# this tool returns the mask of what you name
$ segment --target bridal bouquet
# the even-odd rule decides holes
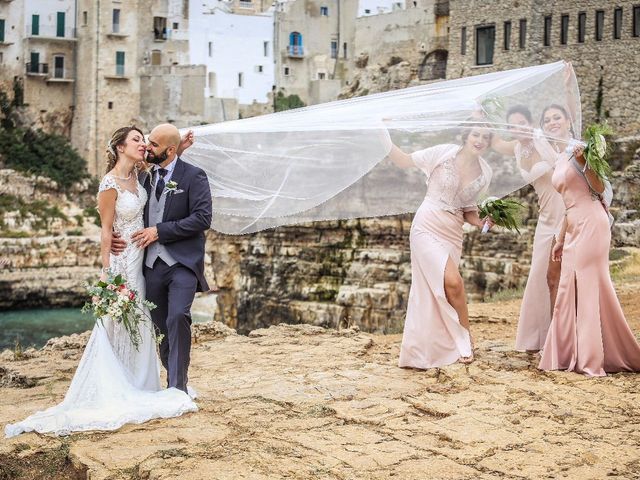
[[[136,291],[128,288],[125,279],[122,275],[109,274],[107,280],[100,280],[94,284],[88,285],[87,290],[91,296],[92,300],[85,303],[82,309],[83,312],[91,312],[98,321],[102,322],[105,316],[109,316],[116,322],[120,323],[129,336],[133,345],[138,349],[141,340],[140,325],[148,315],[143,308],[146,307],[150,310],[154,309],[156,305],[140,297]]]
[[[520,210],[524,205],[514,200],[506,199],[502,199],[495,197],[488,197],[478,205],[480,218],[491,217],[495,224],[508,230],[516,230],[519,234]],[[489,225],[486,221],[481,232],[486,233],[489,229]]]
[[[583,153],[588,167],[601,179],[605,179],[611,174],[611,168],[607,160],[610,150],[605,137],[613,134],[612,128],[606,124],[593,124],[586,128],[584,135],[584,139],[586,143]]]

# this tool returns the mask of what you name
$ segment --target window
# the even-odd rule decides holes
[[[331,48],[331,54],[330,54],[332,59],[336,59],[338,55],[338,46],[337,41],[331,41],[330,50]]]
[[[151,51],[151,65],[153,66],[157,66],[162,64],[161,50],[155,49]]]
[[[39,35],[39,15],[32,15],[32,22],[31,35],[35,36]]]
[[[504,23],[504,30],[503,34],[504,38],[504,50],[510,50],[511,36],[511,21],[507,21],[505,22]]]
[[[320,12],[321,16],[327,16],[329,15],[329,11],[327,6],[321,6],[320,8]]]
[[[115,33],[119,33],[120,31],[120,9],[113,9],[112,16],[112,32]]]
[[[364,12],[366,14],[370,14],[371,12],[371,10],[369,9],[365,9]]]
[[[114,102],[110,101],[108,103],[108,109],[111,110],[113,109],[113,103]]]
[[[208,42],[208,56],[211,57],[212,57],[213,47],[213,42]]]
[[[60,55],[55,55],[54,58],[54,78],[58,78],[60,79],[64,78],[64,56]]]
[[[261,65],[256,65],[255,68],[255,72],[259,73],[263,73],[264,69],[263,71],[263,66]]]
[[[1,64],[5,63],[3,61],[3,52],[0,52],[0,64]]]
[[[633,20],[632,29],[633,29],[632,33],[633,37],[640,37],[640,6],[634,6],[633,9]]]
[[[0,43],[5,41],[5,21],[4,19],[0,19]]]
[[[347,59],[347,43],[345,43],[347,42],[343,43],[343,58],[346,59]]]
[[[520,19],[519,24],[519,48],[523,50],[526,46],[526,40],[527,20],[525,19]]]
[[[322,80],[326,78],[326,73],[322,72],[318,72],[318,80]]]
[[[563,15],[562,14],[561,19],[560,44],[561,43],[562,45],[566,45],[568,41],[569,16],[570,15]]]
[[[462,55],[466,55],[466,35],[467,31],[466,27],[462,27],[461,30],[461,43],[460,54]]]
[[[64,37],[65,35],[65,12],[57,12],[56,33],[56,37]]]
[[[116,75],[119,76],[124,76],[125,72],[125,52],[121,51],[117,51],[116,54]]]
[[[613,35],[614,39],[621,39],[622,23],[623,9],[621,8],[616,8],[614,11],[614,30]]]
[[[178,30],[179,28],[179,23],[175,22],[173,22],[172,27],[173,30]]]
[[[580,12],[578,15],[578,43],[584,43],[585,39],[586,25],[586,19],[587,17],[585,12]]]
[[[595,23],[595,40],[597,41],[601,41],[603,37],[604,23],[604,10],[597,10],[596,12]]]
[[[290,68],[287,66],[286,65],[283,69],[283,72],[284,76],[289,76],[290,74]]]
[[[552,17],[550,16],[545,16],[544,19],[544,33],[543,42],[544,46],[550,46],[551,44],[551,37]]]
[[[166,17],[154,17],[153,21],[154,35],[154,40],[167,40],[167,21]]]
[[[263,47],[264,57],[268,57],[269,55],[269,43],[268,41],[264,41],[263,43]]]
[[[243,87],[243,73],[239,72],[241,73],[238,73],[238,87]]]
[[[83,11],[82,16],[82,24],[83,26],[87,26],[88,22],[88,13],[87,11]]]
[[[476,65],[489,65],[493,63],[493,59],[495,36],[495,26],[488,26],[484,27],[478,27],[476,30]]]
[[[30,55],[30,62],[28,66],[28,71],[32,73],[38,73],[39,71],[39,52],[31,52]]]

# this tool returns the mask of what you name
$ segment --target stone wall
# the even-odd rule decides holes
[[[640,83],[640,58],[637,54],[640,44],[640,37],[632,37],[632,12],[637,3],[633,1],[605,2],[594,0],[520,0],[516,2],[508,0],[499,0],[488,2],[481,0],[451,0],[450,5],[450,28],[447,79],[455,78],[563,60],[572,61],[580,88],[584,124],[593,123],[597,118],[609,120],[620,136],[637,134],[640,127]],[[493,63],[487,66],[477,66],[475,56],[475,32],[476,26],[495,25],[496,36]],[[621,39],[613,39],[613,17],[616,6],[623,9]],[[595,16],[598,9],[605,10],[603,37],[601,41],[595,40]],[[586,12],[586,29],[584,43],[577,43],[578,12]],[[569,15],[568,41],[566,45],[560,45],[560,33],[561,15]],[[543,40],[545,16],[551,16],[551,46],[544,46]],[[527,19],[525,48],[519,48],[519,19]],[[505,21],[511,21],[511,40],[508,51],[504,49],[504,25]],[[466,55],[461,54],[461,31],[466,26]]]

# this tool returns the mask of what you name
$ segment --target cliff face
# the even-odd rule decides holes
[[[243,333],[280,322],[303,323],[327,327],[357,325],[368,331],[395,332],[402,328],[411,279],[409,240],[411,215],[372,219],[329,222],[280,228],[243,236],[225,236],[212,231],[208,233],[206,266],[208,278],[218,289],[216,318]],[[85,299],[83,286],[87,278],[97,275],[99,264],[98,231],[87,216],[79,235],[66,235],[69,228],[77,229],[73,203],[66,203],[67,219],[51,225],[49,235],[29,238],[0,238],[0,308],[24,308],[38,306],[80,306]],[[473,301],[483,300],[502,290],[523,289],[528,273],[536,214],[536,199],[530,188],[520,193],[527,207],[522,235],[500,232],[483,235],[471,230],[466,233],[461,267],[469,298]],[[621,152],[618,163],[626,169],[613,177],[615,197],[613,212],[617,219],[613,232],[613,247],[640,247],[640,151]],[[0,176],[13,190],[19,182]],[[42,195],[29,190],[24,196]]]

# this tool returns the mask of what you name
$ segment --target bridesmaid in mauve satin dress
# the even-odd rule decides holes
[[[628,325],[612,284],[609,271],[609,251],[611,236],[608,215],[602,203],[592,193],[585,178],[578,169],[583,170],[585,162],[581,149],[576,149],[576,159],[565,156],[558,160],[552,179],[553,185],[561,193],[566,209],[565,221],[558,240],[551,255],[555,259],[562,258],[561,274],[553,316],[538,368],[544,370],[568,370],[592,376],[603,376],[607,373],[626,371],[640,371],[640,347]],[[589,168],[584,172],[594,190],[601,192],[605,189],[604,185]]]
[[[491,134],[489,128],[473,128],[463,135],[463,145],[449,144],[437,145],[408,155],[394,145],[389,156],[400,168],[419,167],[427,175],[427,190],[425,198],[415,215],[411,227],[410,236],[412,280],[398,366],[425,369],[447,365],[457,362],[468,363],[473,360],[472,340],[469,331],[469,322],[464,285],[458,269],[462,251],[463,235],[463,223],[467,222],[482,229],[483,223],[479,217],[476,205],[478,194],[488,186],[492,175],[490,167],[480,156],[490,146]]]

